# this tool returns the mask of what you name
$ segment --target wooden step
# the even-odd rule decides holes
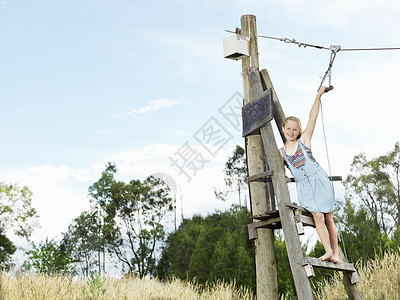
[[[258,237],[257,229],[260,228],[265,228],[278,229],[282,228],[280,218],[279,216],[274,218],[270,218],[266,220],[259,221],[252,223],[248,224],[248,229],[249,239],[252,240],[257,239]]]
[[[279,210],[272,210],[274,211],[269,211],[261,214],[255,215],[250,216],[251,219],[264,220],[266,220],[270,218],[274,218],[279,217]]]
[[[340,262],[336,263],[329,261],[323,261],[317,258],[311,257],[303,257],[302,260],[302,265],[310,264],[314,267],[318,267],[326,269],[330,269],[340,271],[346,271],[355,272],[356,270],[353,264],[352,263]]]
[[[248,177],[247,180],[249,184],[249,182],[258,181],[265,181],[266,178],[270,178],[273,174],[274,172],[271,170],[267,170],[269,171],[261,172],[263,173],[253,175]]]
[[[315,267],[327,269],[338,271],[342,271],[349,277],[351,284],[354,284],[360,281],[356,270],[353,264],[351,263],[342,262],[334,263],[330,261],[323,261],[317,258],[311,257],[303,257],[301,261],[301,265],[305,266],[306,272],[308,277],[314,276],[313,272],[312,267]]]
[[[296,226],[297,231],[299,235],[305,234],[304,230],[304,226],[302,225],[314,227],[315,228],[314,220],[312,214],[308,210],[301,206],[292,203],[288,203],[284,206],[291,208],[293,210]]]

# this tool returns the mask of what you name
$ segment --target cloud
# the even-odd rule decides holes
[[[150,111],[154,111],[159,110],[163,108],[173,106],[181,103],[185,103],[185,101],[181,101],[168,99],[164,98],[160,98],[152,101],[149,104],[138,109],[133,109],[121,115],[121,114],[114,113],[112,117],[113,119],[127,117],[131,117],[137,115],[143,114]]]
[[[18,169],[1,170],[0,176],[4,181],[26,186],[33,191],[32,205],[39,212],[41,228],[35,230],[32,241],[37,242],[42,241],[47,237],[59,239],[62,232],[66,232],[71,221],[82,212],[90,208],[88,193],[88,187],[98,180],[108,161],[116,164],[118,171],[116,179],[127,182],[133,179],[143,180],[150,175],[160,173],[169,175],[177,184],[177,195],[178,219],[181,218],[181,207],[185,217],[189,217],[194,214],[206,214],[229,207],[231,203],[226,203],[216,200],[214,193],[214,187],[220,187],[224,186],[223,171],[225,162],[233,150],[233,144],[220,150],[215,157],[210,156],[202,146],[196,145],[191,146],[198,153],[202,153],[207,161],[192,177],[189,183],[186,177],[180,173],[179,168],[172,166],[170,159],[182,145],[160,144],[153,144],[143,147],[135,148],[122,152],[116,152],[98,157],[86,166],[77,168],[71,166],[46,164]]]
[[[185,131],[177,130],[176,133],[177,135],[182,136],[186,136],[187,134],[187,132]]]
[[[22,186],[26,186],[33,192],[32,201],[32,206],[37,210],[41,227],[35,231],[32,237],[32,241],[41,241],[47,237],[54,238],[60,238],[62,232],[65,232],[72,219],[76,217],[90,206],[87,194],[87,188],[93,182],[98,172],[95,168],[74,168],[63,165],[58,166],[54,165],[47,164],[16,170],[9,170],[1,173],[1,177],[8,182],[16,183]]]

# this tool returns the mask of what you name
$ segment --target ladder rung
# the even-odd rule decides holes
[[[300,210],[303,214],[304,212],[310,214],[311,216],[311,213],[304,207],[297,205],[293,203],[286,203],[285,206],[290,208]]]
[[[300,222],[306,226],[316,227],[315,226],[314,219],[312,217],[303,215],[298,215],[300,216],[296,216],[295,219],[296,221]]]
[[[268,228],[273,224],[279,223],[281,222],[279,217],[275,218],[271,218],[267,220],[260,221],[248,224],[248,227],[261,228]]]
[[[303,266],[308,264],[314,266],[312,267],[317,267],[334,270],[340,271],[355,272],[356,272],[356,268],[355,270],[353,263],[348,263],[342,262],[334,263],[330,261],[323,261],[317,258],[311,257],[303,257],[301,262]]]
[[[261,214],[255,215],[250,216],[251,219],[264,220],[266,220],[270,218],[274,218],[279,216],[279,210],[275,210],[267,212]]]
[[[247,178],[248,182],[258,181],[263,180],[272,176],[274,172],[271,170],[270,170],[257,174],[250,176]]]

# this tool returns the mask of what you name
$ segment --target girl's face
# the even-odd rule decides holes
[[[288,120],[282,129],[285,137],[287,141],[293,142],[296,141],[300,133],[300,128],[298,123],[294,121],[290,120]]]

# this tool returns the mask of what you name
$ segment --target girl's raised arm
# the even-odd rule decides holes
[[[307,125],[302,134],[300,139],[303,144],[310,148],[311,148],[311,140],[315,127],[317,118],[319,113],[320,101],[322,94],[325,92],[326,88],[325,86],[322,86],[318,92],[316,96],[312,107],[309,114],[309,119]]]

